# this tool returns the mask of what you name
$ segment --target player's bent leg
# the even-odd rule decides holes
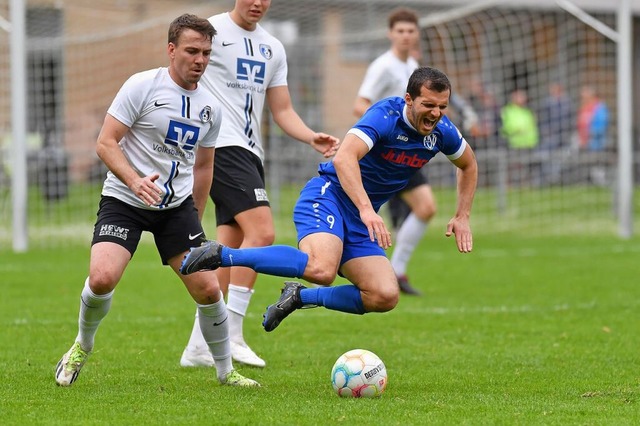
[[[229,313],[229,319],[231,350],[233,360],[242,364],[262,368],[266,366],[266,362],[255,353],[245,341],[243,333],[244,318],[254,292],[253,288],[258,274],[250,268],[243,267],[219,268],[220,273],[228,271],[226,286],[227,290],[227,306]],[[242,248],[259,247],[271,245],[275,238],[275,233],[271,211],[268,206],[260,206],[243,211],[234,217],[236,223],[218,226],[217,233],[220,242],[230,248]]]
[[[93,348],[95,335],[101,322],[110,310],[114,290],[124,271],[131,257],[130,251],[119,245],[109,242],[99,242],[92,245],[89,276],[86,280],[80,296],[81,300],[78,324],[78,334],[75,342],[63,356],[57,364],[55,370],[55,379],[57,384],[61,386],[70,386],[76,381],[79,374]]]
[[[110,242],[98,242],[91,247],[91,253],[89,271],[89,283],[91,291],[98,295],[106,294],[114,290],[117,284],[120,280],[128,263],[131,259],[131,253],[125,248],[118,244]]]
[[[196,303],[203,305],[209,305],[217,303],[222,299],[216,277],[214,272],[207,271],[187,276],[178,273],[181,266],[180,255],[168,260],[170,265],[182,280],[185,286]],[[195,320],[189,342],[183,351],[180,361],[181,367],[215,367],[214,357],[206,340],[201,329],[200,308],[196,310]]]
[[[242,231],[244,236],[240,248],[253,247],[262,247],[270,245],[275,241],[275,227],[273,221],[273,217],[269,206],[259,206],[239,213],[233,217]]]
[[[343,264],[341,270],[344,276],[357,286],[360,291],[363,305],[366,312],[386,312],[391,310],[397,305],[399,298],[399,288],[396,280],[395,273],[388,259],[383,256],[367,256],[352,259]]]
[[[310,282],[326,286],[332,284],[337,275],[339,266],[343,251],[343,247],[342,240],[337,236],[333,234],[321,232],[308,235],[299,242],[300,250],[308,255],[308,259],[302,277]]]
[[[431,185],[423,184],[407,191],[403,191],[401,195],[403,200],[408,204],[411,210],[416,216],[419,219],[424,222],[429,222],[434,217],[437,212],[437,204],[432,190],[430,186]]]
[[[180,363],[181,367],[215,367],[214,359],[204,338],[200,327],[198,309],[196,311],[191,333],[189,340],[181,356]],[[239,247],[242,242],[243,235],[237,224],[229,224],[217,226],[217,235],[221,243],[233,247]],[[226,268],[222,267],[215,271],[221,291],[226,295],[228,291],[229,281],[229,275],[231,268]]]
[[[197,304],[198,312],[198,319],[202,335],[213,357],[218,379],[222,385],[250,387],[260,386],[257,382],[241,375],[234,370],[232,363],[229,336],[228,312],[214,272],[203,272],[187,276],[179,274],[179,259],[175,257],[169,260],[169,263],[183,281],[189,292]]]
[[[431,187],[427,184],[421,184],[401,193],[403,201],[410,207],[411,212],[406,218],[397,232],[395,245],[393,253],[391,257],[391,263],[396,274],[400,291],[405,294],[418,296],[422,293],[411,285],[407,276],[407,266],[416,248],[426,231],[429,222],[437,212],[436,203]]]

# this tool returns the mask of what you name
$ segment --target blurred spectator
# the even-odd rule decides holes
[[[538,114],[538,119],[540,130],[540,149],[545,150],[555,150],[567,146],[570,142],[573,129],[574,112],[572,103],[565,91],[564,87],[558,83],[550,83],[548,90],[548,95],[543,101]]]
[[[534,148],[538,145],[539,137],[535,115],[531,109],[527,107],[528,96],[524,90],[516,90],[511,93],[510,101],[501,109],[502,129],[502,134],[506,139],[509,147],[515,149],[529,149]]]
[[[532,150],[538,146],[539,136],[535,114],[527,105],[528,98],[524,90],[516,89],[511,93],[510,100],[501,110],[502,127],[501,132],[507,141],[510,150],[509,159],[512,177],[515,183],[523,183],[531,178],[532,158]]]
[[[477,113],[477,121],[476,125],[472,130],[472,138],[476,147],[483,148],[497,148],[502,146],[500,133],[501,125],[501,115],[500,108],[492,91],[486,87],[479,79],[474,79],[471,83],[469,99],[472,109]]]
[[[561,165],[564,155],[564,148],[570,147],[571,138],[573,130],[574,116],[574,109],[572,103],[561,83],[553,82],[548,87],[548,95],[542,102],[538,115],[540,134],[540,143],[539,147],[542,173],[541,184],[556,183],[560,177]]]
[[[607,142],[607,136],[609,112],[606,105],[596,94],[593,88],[589,86],[583,86],[580,93],[581,101],[581,105],[578,114],[577,124],[580,148],[592,151],[601,151],[605,149]]]
[[[609,120],[609,113],[608,108],[604,102],[599,98],[591,86],[586,85],[581,88],[580,96],[581,100],[581,105],[578,113],[577,124],[579,148],[584,151],[588,151],[594,153],[604,151],[607,145],[607,135]],[[587,157],[587,161],[589,165],[589,180],[598,185],[605,186],[608,182],[606,170],[606,160],[599,155],[592,158],[592,156]]]

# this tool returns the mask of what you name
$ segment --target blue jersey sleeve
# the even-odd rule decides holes
[[[461,156],[467,144],[461,133],[455,125],[446,116],[437,124],[442,133],[442,138],[437,141],[440,143],[439,150],[450,160],[455,160]]]
[[[374,144],[393,131],[396,125],[398,117],[401,117],[402,110],[397,108],[394,102],[395,98],[387,98],[378,102],[371,107],[366,112],[349,132],[361,138],[371,149]]]

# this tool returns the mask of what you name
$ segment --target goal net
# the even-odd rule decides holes
[[[475,150],[479,165],[479,183],[471,223],[476,234],[508,233],[534,235],[616,235],[616,44],[602,33],[549,1],[547,7],[507,7],[508,2],[468,1],[274,1],[262,24],[284,43],[288,55],[290,92],[296,109],[310,127],[342,137],[355,120],[351,109],[368,63],[388,48],[386,16],[398,5],[414,8],[420,16],[422,64],[444,69],[452,81],[455,95],[465,101],[467,108],[451,108],[450,114]],[[74,239],[89,240],[105,170],[95,153],[95,140],[110,101],[127,77],[138,71],[166,65],[166,32],[169,21],[187,11],[204,17],[230,9],[232,1],[105,0],[101,2],[26,0],[27,112],[28,219],[30,246],[57,247]],[[314,174],[322,157],[307,146],[291,140],[267,116],[265,123],[267,181],[273,210],[287,216],[297,190]],[[12,116],[10,68],[10,41],[9,0],[0,0],[0,248],[11,247]],[[438,201],[437,227],[447,222],[455,209],[455,168],[443,157],[427,165],[428,175]],[[615,29],[615,10],[588,11],[598,22]],[[211,208],[205,217],[205,226],[213,236],[215,224]],[[536,125],[520,125],[521,116],[530,114]],[[597,129],[598,137],[586,137],[585,129]],[[292,235],[290,225],[281,235]]]

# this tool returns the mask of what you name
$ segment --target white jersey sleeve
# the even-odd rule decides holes
[[[115,197],[126,203],[137,207],[149,209],[160,209],[177,207],[192,193],[193,181],[193,170],[197,146],[214,147],[221,123],[222,115],[219,104],[213,96],[201,86],[190,92],[178,86],[170,77],[167,68],[160,68],[139,73],[132,76],[123,84],[108,110],[108,114],[130,128],[119,144],[122,151],[132,167],[142,176],[158,173],[161,177],[155,182],[163,191],[162,200],[159,206],[147,206],[122,182],[113,173],[109,172],[103,186],[102,195]]]
[[[274,87],[287,85],[287,64],[285,50],[281,42],[271,35],[259,25],[254,31],[247,31],[235,24],[227,12],[208,18],[218,33],[214,39],[210,62],[201,81],[208,91],[213,93],[221,104],[223,112],[223,120],[218,140],[217,147],[238,146],[249,150],[264,161],[264,151],[261,137],[262,133],[261,125],[267,90]]]
[[[409,78],[415,69],[419,66],[417,61],[410,56],[405,63],[396,57],[391,50],[389,50],[374,60],[367,69],[364,79],[358,92],[358,96],[369,100],[372,104],[384,98],[392,96],[404,96]]]

